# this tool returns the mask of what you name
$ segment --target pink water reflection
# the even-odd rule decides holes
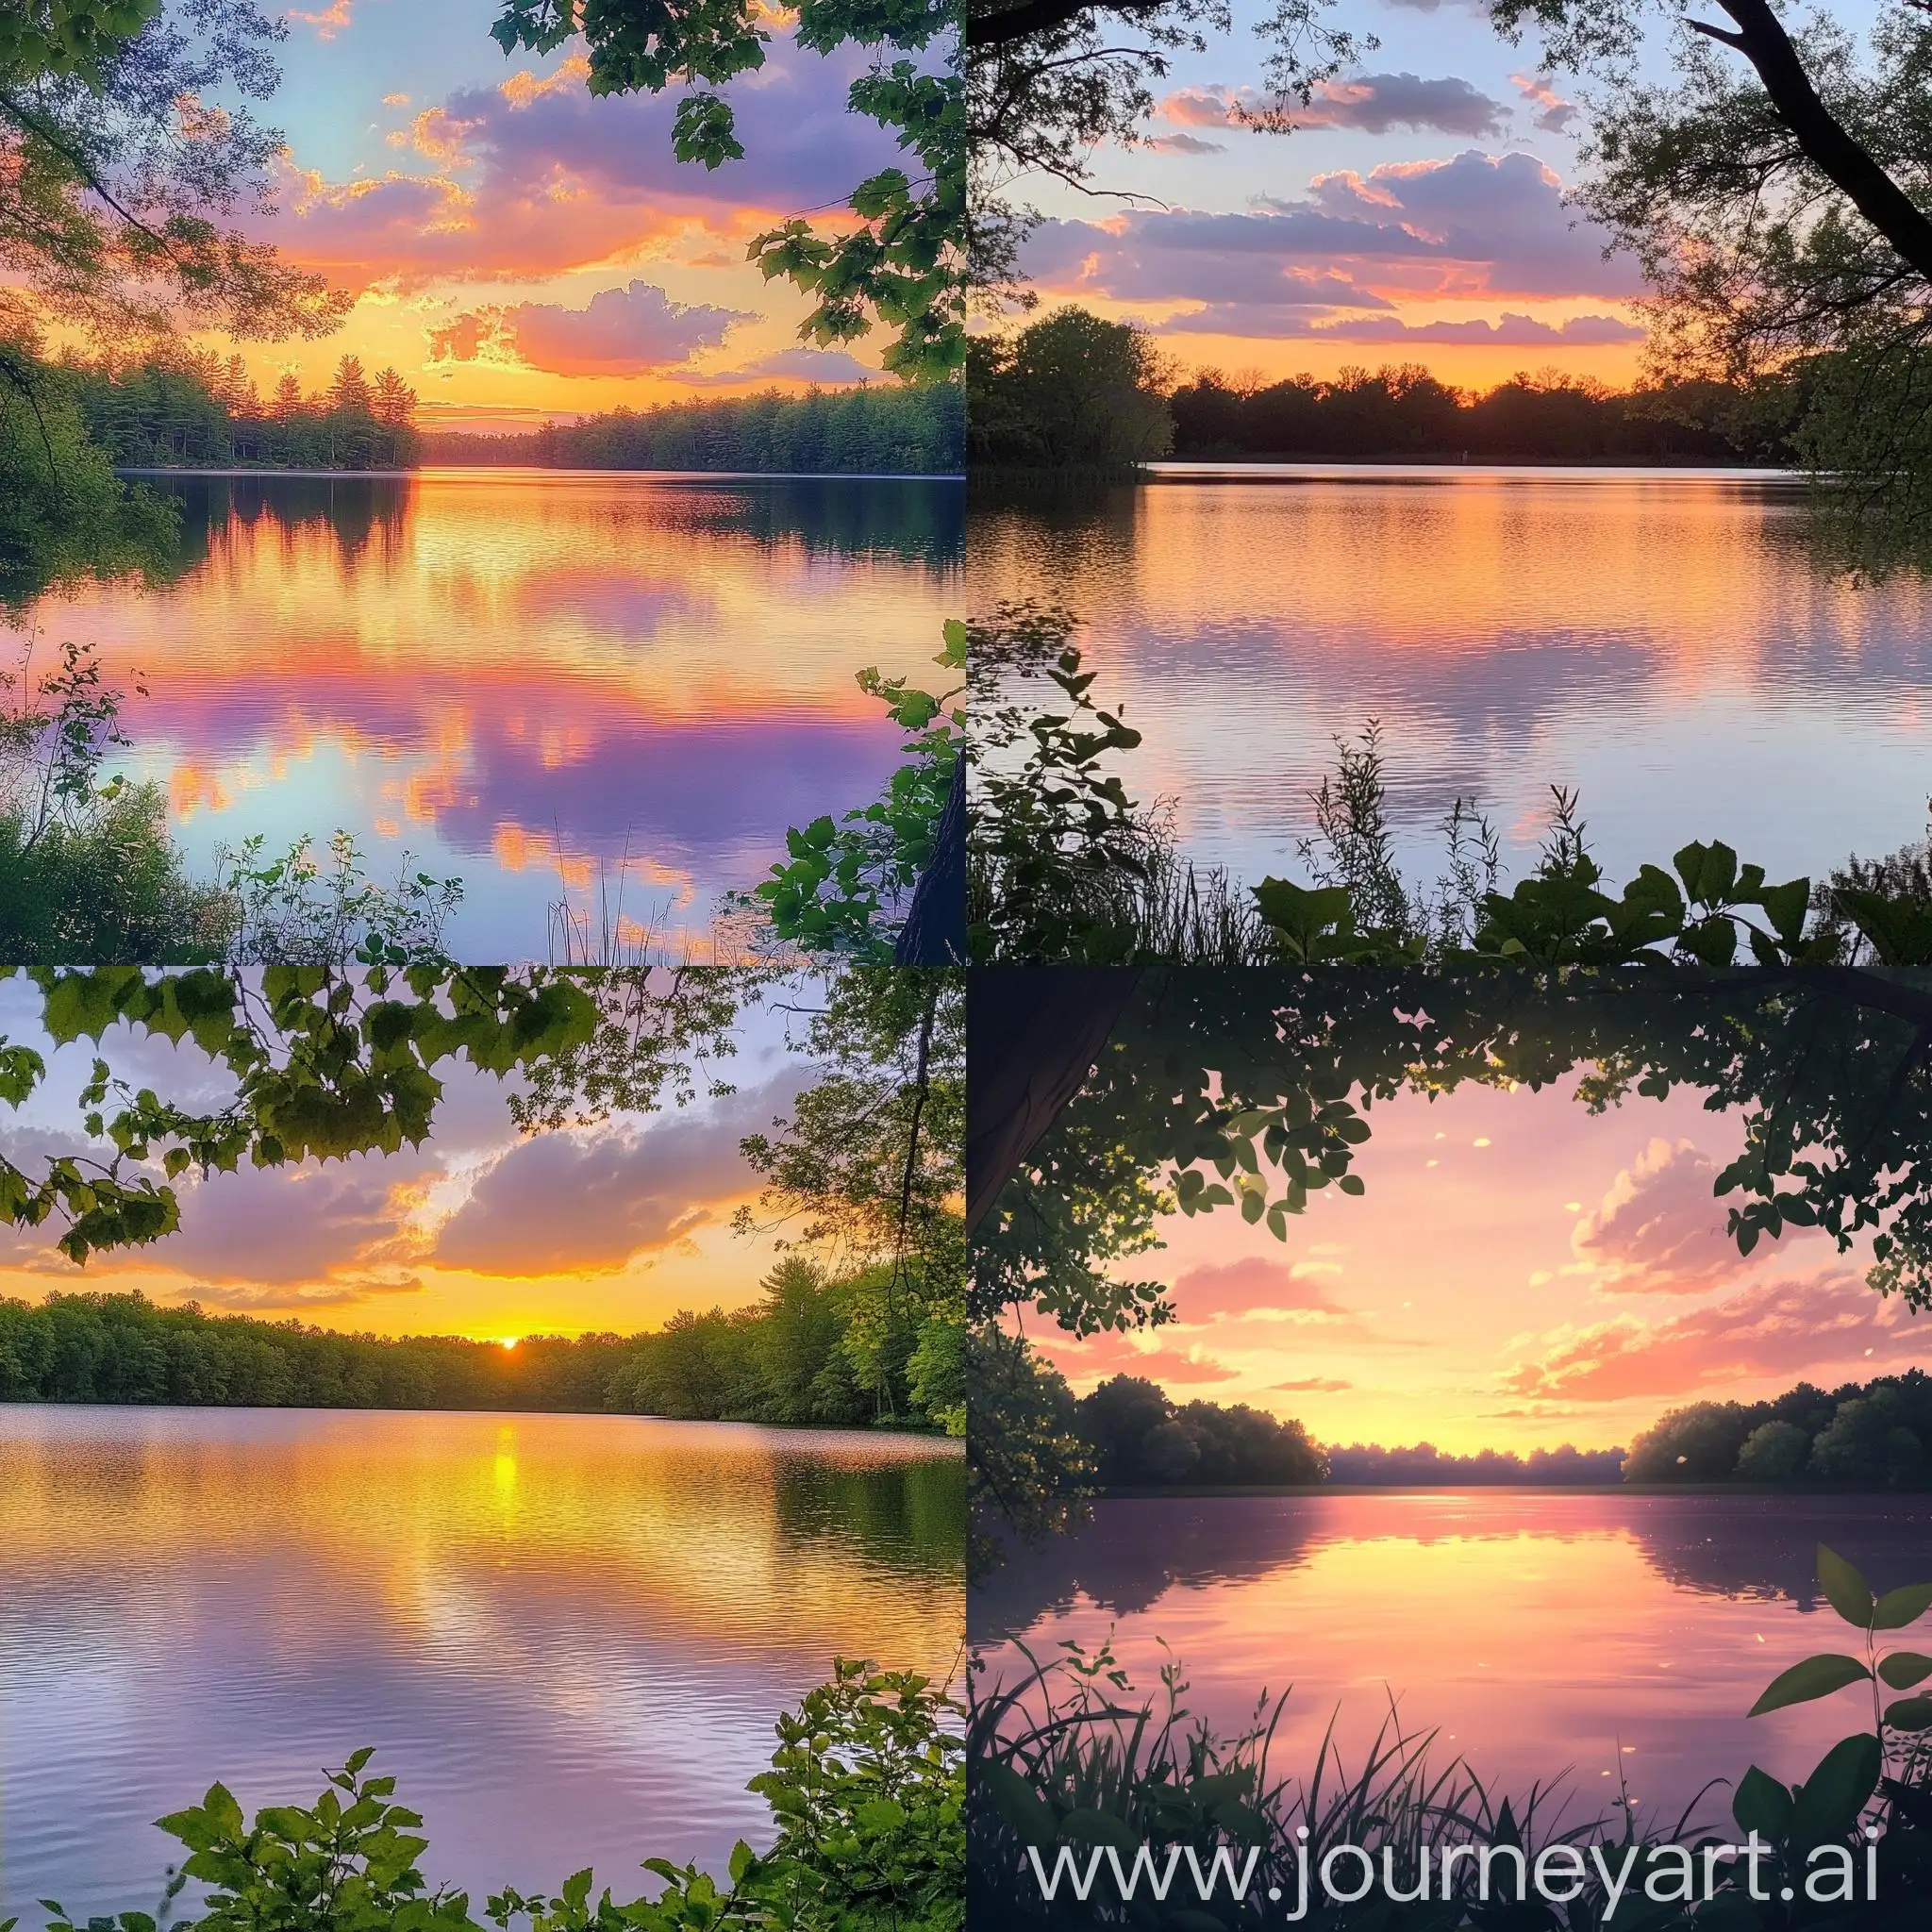
[[[1013,1630],[1041,1657],[1066,1639],[1094,1645],[1109,1631],[1139,1684],[1154,1685],[1164,1644],[1186,1665],[1190,1708],[1224,1729],[1245,1725],[1261,1692],[1289,1692],[1274,1763],[1296,1775],[1310,1766],[1332,1714],[1342,1749],[1357,1762],[1394,1705],[1409,1731],[1437,1731],[1443,1757],[1462,1755],[1495,1793],[1522,1794],[1567,1771],[1573,1819],[1607,1810],[1623,1776],[1645,1816],[1674,1818],[1711,1779],[1736,1779],[1752,1761],[1788,1781],[1805,1774],[1830,1744],[1870,1720],[1867,1708],[1846,1696],[1751,1720],[1744,1714],[1772,1676],[1812,1651],[1858,1647],[1814,1591],[1814,1549],[1823,1540],[1861,1564],[1880,1588],[1932,1577],[1932,1498],[1627,1495],[1520,1491],[1102,1501],[1091,1528],[1055,1553],[1023,1555],[968,1607],[971,1631],[1003,1674],[1023,1663],[997,1637]],[[1705,1803],[1706,1815],[1728,1815],[1728,1786]]]

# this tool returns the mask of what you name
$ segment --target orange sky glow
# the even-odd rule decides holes
[[[314,393],[344,353],[399,371],[418,390],[425,425],[501,430],[672,399],[848,383],[878,375],[878,338],[824,349],[800,343],[796,331],[808,299],[745,259],[751,239],[797,213],[835,227],[853,186],[899,156],[888,136],[844,108],[855,63],[797,51],[784,13],[773,10],[766,65],[723,90],[737,108],[746,157],[712,170],[673,158],[670,129],[682,92],[592,98],[582,44],[507,58],[489,35],[498,8],[475,0],[335,0],[333,7],[291,10],[280,90],[265,111],[287,142],[272,180],[274,211],[246,217],[248,233],[356,298],[343,326],[316,341],[235,342],[210,332],[195,340],[224,354],[238,350],[264,393],[290,370]]]
[[[458,1060],[438,1069],[446,1088],[428,1141],[397,1154],[180,1178],[181,1228],[152,1246],[98,1254],[77,1266],[53,1245],[58,1229],[0,1229],[0,1296],[38,1301],[52,1291],[142,1291],[164,1306],[196,1302],[211,1314],[245,1314],[378,1335],[451,1334],[498,1342],[537,1333],[654,1330],[679,1308],[737,1307],[756,1300],[777,1254],[774,1235],[733,1231],[733,1213],[758,1202],[761,1182],[738,1151],[740,1139],[788,1111],[808,1071],[787,1054],[772,1022],[753,1014],[742,1024],[732,1094],[646,1116],[618,1113],[593,1125],[525,1136],[510,1120],[506,1087]],[[61,1112],[58,1095],[86,1075],[92,1043],[47,1054],[51,1071],[41,1093],[8,1122],[9,1158],[33,1170],[47,1153],[74,1151],[73,1111]],[[173,1095],[205,1089],[211,1072],[197,1050],[112,1029],[102,1050],[116,1071]],[[47,1051],[17,984],[0,1005],[0,1031]]]
[[[1148,1375],[1178,1401],[1243,1402],[1303,1422],[1322,1442],[1433,1443],[1447,1451],[1622,1446],[1665,1409],[1697,1400],[1762,1399],[1805,1378],[1827,1387],[1932,1361],[1932,1324],[1866,1287],[1864,1243],[1840,1256],[1826,1235],[1795,1232],[1740,1257],[1710,1183],[1742,1143],[1737,1117],[1705,1112],[1695,1093],[1638,1100],[1595,1119],[1570,1097],[1574,1079],[1539,1092],[1467,1087],[1433,1103],[1409,1095],[1372,1108],[1373,1139],[1356,1155],[1366,1195],[1318,1194],[1282,1244],[1229,1211],[1163,1221],[1164,1250],[1121,1265],[1123,1274],[1168,1283],[1179,1320],[1153,1331],[1076,1341],[1036,1328],[1035,1338],[1081,1392],[1116,1372]]]
[[[1642,370],[1650,288],[1636,261],[1577,200],[1589,171],[1578,147],[1590,125],[1574,76],[1541,68],[1534,28],[1514,43],[1494,30],[1485,9],[1393,0],[1349,23],[1361,42],[1354,63],[1288,108],[1289,133],[1260,131],[1252,116],[1274,104],[1266,74],[1269,8],[1239,0],[1229,26],[1172,56],[1138,142],[1101,148],[1091,158],[1098,199],[1051,180],[1023,176],[1014,192],[1047,217],[1023,244],[1019,262],[1041,297],[1142,323],[1182,374],[1207,368],[1264,382],[1299,373],[1328,379],[1348,366],[1422,363],[1444,383],[1481,391],[1523,371],[1629,385]]]

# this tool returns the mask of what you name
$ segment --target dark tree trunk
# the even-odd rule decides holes
[[[902,966],[945,966],[964,963],[966,957],[965,860],[966,834],[966,762],[963,754],[956,758],[951,787],[938,825],[933,855],[917,879],[907,921],[895,945],[895,963]]]
[[[1717,0],[1738,25],[1735,32],[1694,21],[1688,24],[1696,31],[1741,53],[1753,64],[1775,109],[1807,158],[1849,198],[1861,214],[1920,275],[1932,282],[1932,220],[1829,110],[1818,93],[1782,24],[1766,0]]]
[[[1140,968],[979,967],[968,976],[967,1218],[969,1229],[977,1224],[1041,1136],[1079,1090],[1141,978]]]
[[[965,37],[969,48],[999,47],[1034,35],[1050,33],[1080,16],[1091,19],[1101,13],[1131,23],[1142,17],[1157,16],[1173,0],[1021,0],[1021,4],[1008,7],[969,9]]]

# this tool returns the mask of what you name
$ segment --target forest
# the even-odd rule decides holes
[[[1580,1450],[1572,1445],[1532,1450],[1526,1455],[1487,1448],[1464,1456],[1444,1452],[1424,1441],[1408,1448],[1358,1444],[1328,1448],[1329,1481],[1339,1484],[1405,1488],[1617,1484],[1623,1477],[1624,1449]]]
[[[1254,459],[1282,457],[1365,459],[1741,464],[1790,460],[1783,412],[1763,399],[1709,381],[1671,383],[1624,391],[1555,372],[1521,373],[1483,392],[1446,385],[1418,364],[1345,368],[1326,381],[1303,373],[1269,384],[1205,370],[1169,392],[1175,458]]]
[[[140,1293],[58,1292],[40,1305],[0,1298],[0,1401],[641,1413],[688,1420],[744,1421],[781,1425],[944,1426],[922,1400],[938,1394],[940,1381],[911,1338],[899,1346],[884,1391],[865,1386],[850,1341],[866,1283],[833,1281],[795,1256],[780,1262],[765,1279],[763,1300],[729,1313],[679,1311],[658,1330],[640,1334],[532,1335],[506,1343],[450,1336],[385,1337],[158,1304]]]
[[[176,347],[119,365],[108,361],[70,363],[63,372],[73,387],[89,436],[119,468],[276,468],[351,471],[413,469],[419,458],[416,392],[391,366],[370,377],[358,356],[342,355],[326,388],[309,395],[292,372],[285,372],[265,401],[240,356]]]
[[[1248,1405],[1221,1406],[1200,1399],[1176,1406],[1160,1387],[1143,1378],[1120,1374],[1103,1382],[1077,1404],[1077,1432],[1091,1448],[1098,1479],[1103,1487],[1154,1488],[1174,1486],[1312,1485],[1327,1479],[1328,1460],[1298,1421],[1282,1422]]]
[[[1480,393],[1446,384],[1417,364],[1344,368],[1328,380],[1303,374],[1274,381],[1205,368],[1183,379],[1173,358],[1135,324],[1106,322],[1075,307],[1061,307],[1013,334],[976,337],[968,355],[972,452],[975,466],[1023,470],[1114,470],[1161,458],[1250,461],[1283,459],[1758,464],[1796,461],[1790,438],[1803,408],[1803,372],[1748,386],[1706,379],[1661,380],[1624,391],[1554,371],[1524,372]]]
[[[1828,1392],[1804,1381],[1774,1399],[1752,1404],[1705,1401],[1669,1411],[1633,1441],[1624,1466],[1624,1480],[1636,1483],[1742,1483],[1897,1490],[1932,1489],[1932,1376],[1915,1367],[1899,1375],[1843,1385]]]
[[[235,1107],[201,1115],[140,1089],[128,1112],[81,1116],[81,1133],[154,1156],[158,1170],[125,1177],[112,1163],[19,1147],[23,1166],[0,1155],[0,1212],[23,1229],[67,1226],[58,1249],[70,1261],[158,1240],[180,1224],[175,1180],[191,1167],[233,1171],[247,1147],[258,1167],[384,1150],[430,1134],[442,1087],[433,1069],[456,1055],[528,1083],[511,1097],[512,1118],[532,1133],[691,1100],[703,1070],[735,1055],[741,1015],[760,1001],[786,1014],[788,1045],[812,1073],[786,1113],[736,1143],[761,1188],[733,1219],[739,1235],[769,1235],[776,1254],[756,1300],[734,1311],[681,1311],[650,1333],[490,1340],[359,1335],[195,1307],[164,1307],[139,1293],[54,1291],[41,1304],[0,1298],[0,1401],[626,1410],[687,1419],[963,1429],[964,974],[856,966],[822,976],[701,967],[587,974],[370,967],[354,975],[283,967],[248,978],[201,971],[150,976],[134,968],[49,975],[42,1012],[50,1039],[107,1009],[172,1039],[184,1010],[205,1053],[258,1072]],[[35,1050],[0,1041],[0,1095],[18,1107],[47,1074]]]
[[[793,474],[909,475],[956,473],[964,466],[965,396],[957,382],[926,386],[866,386],[788,396],[774,390],[753,395],[677,401],[638,410],[623,408],[566,424],[551,423],[529,434],[493,435],[443,431],[425,439],[423,460],[438,466],[500,465],[559,468]]]
[[[1827,1391],[1805,1382],[1774,1399],[1754,1404],[1699,1403],[1667,1412],[1624,1449],[1580,1450],[1570,1444],[1521,1454],[1492,1449],[1457,1456],[1424,1441],[1410,1447],[1320,1445],[1298,1420],[1281,1420],[1246,1404],[1178,1403],[1152,1380],[1118,1374],[1063,1408],[1063,1419],[1087,1454],[1099,1489],[1309,1487],[1324,1484],[1384,1487],[1590,1486],[1673,1483],[1907,1490],[1932,1489],[1932,1375],[1916,1370]]]

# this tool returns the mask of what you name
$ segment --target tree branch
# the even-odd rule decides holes
[[[1717,0],[1739,26],[1735,36],[1694,22],[1695,30],[1737,48],[1752,62],[1772,102],[1811,161],[1843,192],[1862,215],[1926,282],[1932,282],[1932,218],[1919,208],[1874,158],[1837,119],[1820,97],[1789,35],[1766,0]]]
[[[1173,0],[1024,0],[1022,5],[988,12],[969,11],[965,41],[969,48],[994,48],[1064,26],[1081,15],[1101,12],[1125,16],[1158,13]]]

